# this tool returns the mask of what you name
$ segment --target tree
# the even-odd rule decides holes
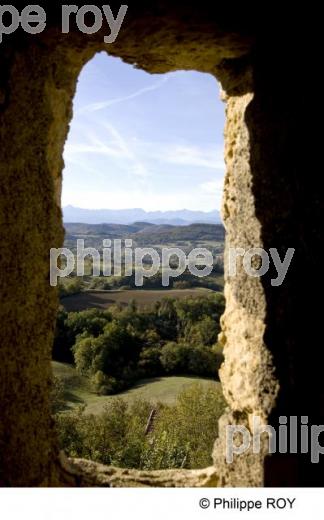
[[[185,328],[183,333],[185,341],[192,343],[210,346],[216,342],[220,329],[218,320],[217,320],[205,315],[202,319],[194,323],[188,323]]]
[[[187,357],[188,349],[185,344],[173,342],[169,342],[164,345],[162,349],[160,359],[162,366],[167,373],[186,373],[188,370],[188,355]]]
[[[79,372],[89,376],[95,376],[98,372],[115,379],[114,384],[110,382],[104,384],[106,393],[111,389],[110,393],[118,391],[134,382],[141,348],[141,345],[137,337],[130,334],[124,325],[115,320],[106,324],[103,334],[99,335],[97,338],[89,337],[84,338],[80,337],[73,348],[76,366]]]
[[[176,340],[177,336],[177,329],[178,321],[177,312],[175,306],[175,301],[170,298],[163,298],[162,301],[156,303],[155,308],[155,313],[156,317],[155,322],[156,329],[158,333],[163,339],[168,340]]]

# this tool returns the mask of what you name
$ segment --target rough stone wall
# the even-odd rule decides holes
[[[61,35],[54,5],[48,8],[49,18],[47,31],[36,37],[20,33],[7,38],[0,48],[0,176],[1,271],[0,384],[1,419],[0,426],[0,484],[5,485],[88,485],[126,482],[130,485],[222,485],[248,485],[279,484],[283,473],[288,484],[301,483],[312,474],[314,484],[321,482],[321,471],[312,473],[307,460],[287,458],[245,455],[229,466],[224,462],[224,426],[229,423],[249,425],[252,414],[258,414],[275,425],[279,413],[313,412],[313,420],[323,420],[323,392],[319,387],[320,364],[315,367],[315,377],[307,379],[308,389],[304,388],[305,371],[313,369],[309,361],[299,359],[309,341],[314,341],[320,320],[318,310],[301,308],[297,299],[308,294],[300,285],[300,277],[319,266],[319,255],[310,251],[313,243],[321,238],[316,226],[322,214],[316,186],[308,182],[294,148],[298,138],[296,108],[297,96],[291,94],[299,73],[292,46],[297,44],[277,30],[274,43],[273,33],[254,29],[247,11],[236,17],[231,6],[226,13],[189,2],[182,6],[165,1],[131,6],[115,44],[108,47],[109,52],[152,73],[161,73],[178,69],[194,69],[214,74],[221,82],[227,102],[227,121],[225,139],[226,174],[223,213],[227,234],[227,246],[277,248],[298,247],[299,256],[284,286],[278,290],[270,287],[269,276],[261,280],[248,278],[240,267],[236,279],[226,277],[226,310],[223,320],[222,340],[225,347],[225,361],[221,376],[230,411],[221,419],[221,434],[215,445],[214,466],[199,473],[185,472],[145,475],[138,472],[118,472],[80,461],[70,467],[59,455],[54,429],[49,410],[50,361],[57,296],[49,284],[49,248],[62,246],[63,234],[60,204],[62,152],[72,114],[72,102],[78,76],[82,67],[96,52],[107,49],[103,43],[104,32],[91,36],[82,35],[73,28],[69,35]],[[307,196],[307,210],[303,210],[303,194]],[[310,233],[309,222],[315,222]]]
[[[51,247],[59,247],[63,239],[63,231],[58,203],[58,195],[62,166],[62,149],[67,133],[67,120],[71,115],[70,103],[74,90],[70,86],[66,88],[71,72],[65,69],[63,77],[59,78],[59,72],[47,49],[39,45],[32,44],[26,48],[11,53],[8,62],[8,80],[4,90],[3,103],[0,107],[1,177],[1,385],[1,419],[0,426],[1,464],[1,483],[17,485],[47,483],[52,481],[51,456],[53,449],[53,426],[49,410],[49,391],[51,347],[57,302],[56,294],[49,284],[49,251]],[[75,70],[75,65],[71,64],[71,71]]]
[[[267,424],[268,415],[274,406],[278,391],[278,383],[275,377],[271,354],[264,341],[266,326],[266,304],[261,278],[252,278],[244,271],[241,258],[236,261],[237,275],[231,277],[227,271],[225,289],[226,309],[222,319],[222,330],[219,340],[224,346],[225,362],[219,372],[225,397],[231,409],[220,421],[220,436],[215,445],[214,454],[214,462],[224,485],[228,484],[242,486],[263,484],[262,456],[249,453],[245,456],[239,455],[231,465],[225,463],[223,458],[226,453],[226,434],[225,429],[227,425],[243,425],[252,430],[254,416],[258,415]],[[250,142],[249,130],[246,123],[246,112],[254,97],[253,91],[240,96],[230,97],[227,101],[227,109],[225,155],[227,170],[224,185],[222,214],[227,233],[226,238],[225,265],[229,263],[229,248],[241,248],[246,251],[255,247],[263,247],[261,223],[255,217],[255,201],[252,189],[253,181],[251,169]]]

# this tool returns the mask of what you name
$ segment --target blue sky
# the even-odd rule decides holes
[[[220,101],[218,84],[211,75],[190,71],[181,71],[160,75],[152,75],[124,63],[119,59],[102,53],[96,55],[84,68],[80,76],[74,103],[74,115],[64,153],[65,164],[62,201],[63,206],[70,204],[78,207],[96,209],[105,208],[109,209],[142,208],[148,211],[186,209],[207,211],[219,208],[224,174],[223,150],[224,104]]]

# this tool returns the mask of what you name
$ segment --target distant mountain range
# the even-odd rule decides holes
[[[208,212],[186,210],[164,211],[159,211],[147,212],[140,208],[115,210],[107,209],[86,209],[75,207],[70,205],[63,208],[63,219],[65,223],[76,223],[99,224],[107,223],[116,224],[131,224],[140,221],[160,225],[167,224],[179,226],[197,223],[208,223],[217,224],[221,223],[220,212],[216,210]]]

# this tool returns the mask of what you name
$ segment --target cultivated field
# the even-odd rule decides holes
[[[150,306],[156,302],[160,301],[164,298],[175,298],[196,297],[206,295],[212,293],[212,290],[205,288],[193,288],[191,289],[144,290],[140,289],[127,290],[93,291],[87,291],[62,298],[61,303],[68,312],[75,311],[80,311],[92,308],[99,308],[104,309],[115,304],[119,304],[126,307],[130,301],[135,300],[139,307],[143,307]]]

